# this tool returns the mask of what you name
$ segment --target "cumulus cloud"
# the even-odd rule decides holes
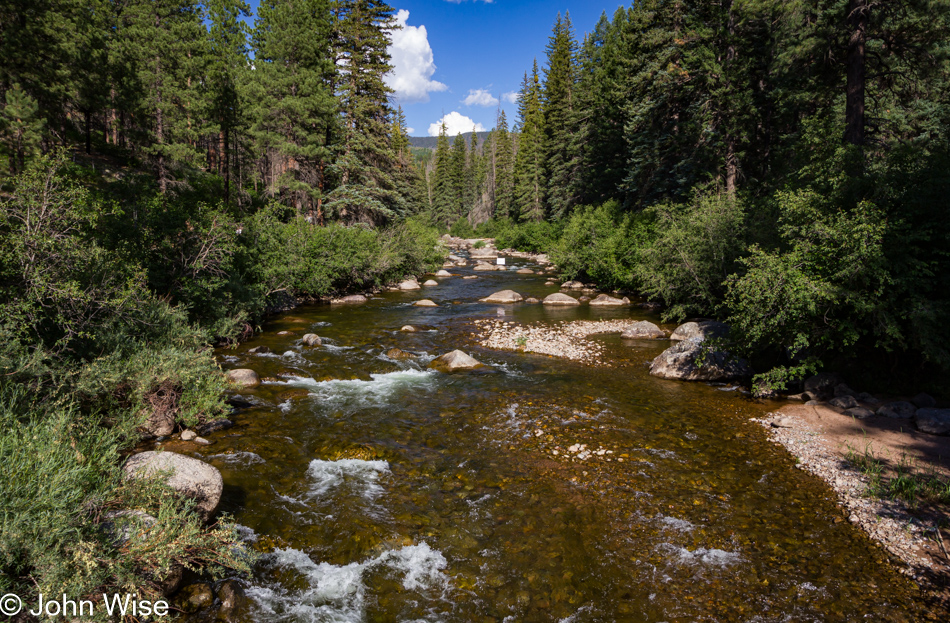
[[[482,124],[476,123],[470,118],[461,114],[457,111],[453,111],[428,127],[428,136],[438,136],[443,122],[445,123],[448,136],[455,136],[460,133],[466,133],[474,131],[482,132],[486,130]]]
[[[499,100],[491,95],[491,93],[483,89],[474,89],[469,91],[467,96],[462,103],[467,106],[478,106],[489,107],[498,106]]]
[[[408,26],[409,10],[399,10],[396,17],[396,24],[402,27],[391,32],[392,42],[388,49],[392,60],[393,70],[385,76],[385,83],[395,91],[396,100],[408,103],[429,101],[429,93],[448,90],[448,86],[440,82],[430,79],[436,70],[432,50],[427,39],[427,32],[425,26]]]
[[[519,97],[519,93],[515,91],[505,92],[507,93],[502,94],[501,99],[506,102],[513,104],[517,103]]]
[[[415,133],[415,129],[407,126],[405,129],[407,134],[410,135],[414,134]]]

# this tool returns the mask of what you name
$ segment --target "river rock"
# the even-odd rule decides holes
[[[584,284],[578,281],[567,281],[569,282],[562,283],[560,287],[561,289],[576,290],[581,290],[584,288]]]
[[[454,262],[465,261],[462,257],[452,254],[448,255],[448,259]]]
[[[522,295],[512,290],[503,290],[494,293],[485,298],[479,300],[482,302],[502,304],[507,303],[516,303],[524,301]]]
[[[725,381],[752,375],[751,370],[744,360],[732,357],[728,352],[716,349],[705,349],[700,341],[693,339],[681,341],[667,349],[652,361],[649,374],[662,378],[678,380]],[[697,359],[706,351],[702,366],[697,364]]]
[[[439,307],[436,303],[430,300],[426,299],[422,299],[413,303],[413,305],[421,307]]]
[[[398,285],[399,290],[407,291],[422,289],[418,282],[414,279],[409,279],[402,282]]]
[[[545,305],[567,306],[574,305],[580,305],[580,302],[576,299],[568,295],[561,293],[553,293],[544,298],[543,303]]]
[[[125,477],[131,479],[146,477],[162,472],[170,473],[165,482],[171,488],[196,501],[195,511],[207,522],[217,509],[220,502],[223,488],[223,481],[220,472],[213,466],[196,459],[172,452],[163,452],[147,451],[131,456],[123,467]]]
[[[936,400],[931,396],[925,393],[920,393],[911,399],[911,401],[916,407],[921,408],[932,408],[936,407]]]
[[[331,300],[331,304],[359,304],[364,303],[368,301],[367,297],[361,294],[354,294]]]
[[[453,275],[452,274],[445,270],[440,270],[434,274],[436,275],[434,276],[441,277],[450,277]]]
[[[474,275],[467,275],[462,278],[466,280],[473,279],[477,279],[478,277]]]
[[[851,395],[837,396],[827,402],[832,406],[843,409],[850,409],[858,406],[857,400]]]
[[[918,409],[912,404],[905,401],[896,401],[884,405],[877,409],[877,415],[897,419],[912,419]]]
[[[220,607],[217,614],[217,619],[225,621],[229,623],[250,620],[246,612],[248,602],[245,591],[239,582],[233,579],[223,581],[217,591],[218,600],[220,601]]]
[[[401,327],[400,331],[405,332],[417,332],[418,330],[417,328],[411,325],[403,325],[405,326]]]
[[[198,426],[196,431],[202,435],[206,435],[233,427],[234,423],[228,419],[221,418],[219,419],[215,419]]]
[[[624,301],[620,299],[612,297],[606,294],[601,294],[591,300],[589,304],[592,306],[601,307],[617,307],[625,305]]]
[[[398,348],[393,348],[385,352],[386,357],[396,360],[403,360],[412,359],[414,356],[411,354]]]
[[[430,287],[437,286],[440,284],[434,280],[429,280],[425,281],[422,285],[425,287]]]
[[[588,296],[585,295],[580,297],[577,300],[582,303],[586,303],[590,301],[592,299]]]
[[[175,602],[178,607],[185,613],[192,614],[210,606],[214,603],[214,595],[209,585],[203,583],[199,583],[183,587],[176,597]]]
[[[496,270],[496,266],[492,264],[477,264],[474,268],[475,271],[492,271]]]
[[[456,263],[449,261],[443,263],[443,269],[455,267]]]
[[[534,273],[536,272],[529,268],[521,268],[516,271],[517,274],[536,274]]]
[[[693,339],[698,339],[701,341],[710,338],[723,338],[727,337],[730,329],[725,323],[709,320],[704,321],[688,322],[681,325],[674,330],[670,337],[673,341]]]
[[[865,419],[874,416],[874,412],[868,409],[863,407],[858,406],[856,407],[849,408],[844,411],[844,415],[845,415],[859,419]]]
[[[460,350],[454,350],[435,359],[429,364],[429,367],[445,373],[450,373],[460,371],[471,370],[484,367],[482,363]]]
[[[815,398],[827,398],[833,396],[835,387],[843,383],[843,381],[837,374],[825,372],[822,372],[805,380],[804,385],[804,390],[808,392]]]
[[[494,249],[487,246],[479,249],[472,248],[469,253],[471,259],[495,259],[499,256],[498,251]]]
[[[648,321],[637,321],[630,325],[621,333],[621,337],[625,339],[662,339],[666,337],[666,333],[656,325]]]
[[[172,434],[176,427],[175,414],[177,409],[168,406],[174,407],[174,403],[168,403],[163,400],[164,406],[161,403],[155,407],[143,425],[139,427],[139,431],[146,437],[166,437]]]
[[[272,351],[266,346],[261,345],[248,350],[248,353],[257,354],[266,354]]]
[[[856,397],[859,402],[870,404],[878,404],[881,402],[871,394],[867,392],[860,392]]]
[[[950,434],[950,409],[922,408],[917,410],[915,417],[918,429],[931,434],[942,435],[946,435]]]
[[[846,383],[840,383],[834,387],[833,392],[835,397],[850,396],[856,396],[856,392],[850,388]]]
[[[207,446],[212,444],[212,442],[202,437],[195,437],[193,440],[194,443],[199,445],[203,445]]]
[[[186,430],[182,432],[180,437],[182,441],[192,441],[197,437],[197,433],[191,430]]]
[[[537,304],[541,302],[538,299],[533,297],[529,297],[523,301],[527,304]]]
[[[309,333],[302,336],[302,341],[305,345],[310,346],[321,346],[322,342],[321,338],[315,334]]]
[[[260,385],[260,378],[254,370],[248,369],[234,369],[226,372],[226,377],[234,384],[244,388],[252,388]]]

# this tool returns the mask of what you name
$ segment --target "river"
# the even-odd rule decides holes
[[[827,486],[797,468],[785,451],[769,443],[761,426],[748,420],[768,411],[733,387],[659,380],[648,375],[646,366],[669,342],[622,342],[617,335],[601,337],[608,365],[593,367],[545,356],[484,350],[472,341],[473,321],[489,318],[521,322],[554,322],[582,318],[659,319],[638,307],[599,311],[595,308],[550,309],[539,305],[488,305],[477,300],[505,287],[538,298],[558,290],[540,276],[513,273],[527,262],[517,259],[507,272],[453,271],[478,279],[446,278],[418,292],[386,292],[359,306],[308,306],[273,319],[254,340],[218,354],[224,368],[253,367],[266,382],[241,394],[255,404],[235,414],[235,427],[212,437],[214,445],[187,451],[221,469],[225,484],[223,507],[241,526],[246,538],[263,555],[245,587],[248,598],[242,617],[249,622],[444,622],[903,621],[920,620],[919,592],[873,544],[844,518]],[[487,372],[447,375],[426,368],[433,357],[459,347],[491,367]],[[418,356],[405,362],[388,359],[384,353],[395,346]],[[311,331],[325,339],[322,347],[301,346],[300,337]],[[423,297],[440,304],[432,309],[411,305]],[[399,331],[407,323],[423,329],[413,334]],[[250,354],[257,346],[267,346],[272,353]]]

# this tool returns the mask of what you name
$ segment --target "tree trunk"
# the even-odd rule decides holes
[[[91,111],[87,109],[84,113],[84,120],[85,142],[85,152],[87,155],[91,154]]]
[[[851,33],[848,45],[846,64],[847,79],[846,90],[845,133],[844,138],[847,143],[860,146],[865,142],[865,99],[866,55],[865,42],[870,10],[867,0],[850,0],[847,20]]]

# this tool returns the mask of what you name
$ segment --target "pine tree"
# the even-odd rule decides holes
[[[512,218],[516,216],[514,202],[514,157],[512,140],[508,130],[508,124],[505,111],[499,107],[493,139],[493,164],[492,168],[494,181],[494,217],[499,218]]]
[[[460,132],[452,143],[451,155],[449,167],[452,192],[451,217],[452,223],[465,216],[469,207],[466,203],[468,193],[467,186],[467,142]]]
[[[452,218],[454,211],[454,190],[451,173],[452,163],[452,153],[446,133],[447,129],[444,120],[440,128],[435,155],[433,161],[432,206],[433,220],[442,227],[447,228],[453,224]]]
[[[384,77],[391,69],[388,47],[390,43],[388,32],[394,25],[393,8],[378,0],[335,0],[333,6],[336,23],[335,51],[338,76],[336,83],[342,122],[340,153],[336,166],[340,172],[340,183],[329,198],[332,207],[345,219],[381,222],[407,213],[407,204],[395,178],[398,158],[390,140],[390,111],[388,99],[393,91],[384,83]]]
[[[11,174],[15,174],[23,170],[27,158],[38,152],[45,121],[40,114],[38,103],[17,84],[6,91],[4,104],[0,111],[0,144],[8,160]]]
[[[531,75],[525,74],[519,97],[519,116],[517,146],[514,169],[514,200],[517,210],[516,214],[522,220],[541,221],[544,217],[544,163],[543,159],[544,123],[538,65],[535,60]]]
[[[543,91],[544,131],[543,153],[546,203],[549,214],[554,218],[562,218],[577,201],[571,194],[572,181],[578,170],[578,161],[570,139],[576,134],[574,108],[574,94],[577,77],[576,56],[577,50],[569,14],[562,20],[559,12],[546,50],[548,63],[545,72]]]
[[[208,88],[209,94],[211,130],[216,136],[212,143],[213,167],[224,179],[225,201],[230,201],[231,187],[232,149],[237,134],[245,125],[245,103],[239,95],[240,82],[249,69],[247,37],[249,30],[241,18],[249,16],[250,8],[244,0],[208,0],[206,4],[210,23],[209,34],[210,60],[208,74]]]
[[[333,96],[331,82],[335,69],[331,48],[332,27],[329,0],[264,0],[260,5],[253,35],[254,67],[250,93],[253,121],[252,131],[260,160],[259,166],[268,194],[279,197],[316,222],[324,221],[323,201],[329,185],[329,169],[332,165],[334,136],[337,129],[337,103]]]

